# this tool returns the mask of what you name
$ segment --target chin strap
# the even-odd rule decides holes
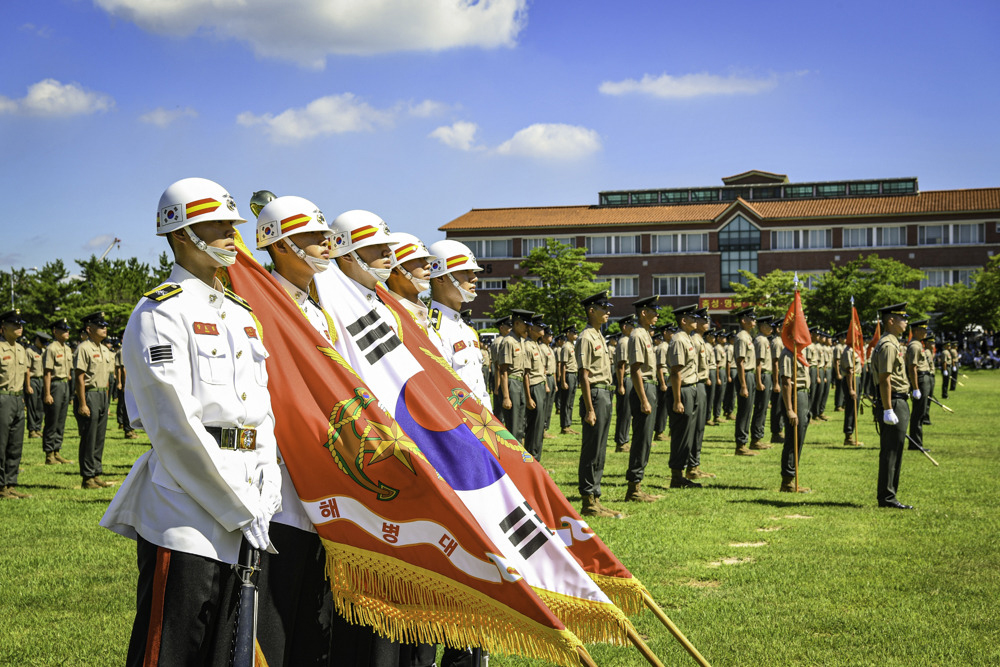
[[[361,268],[379,281],[385,283],[391,274],[391,269],[376,269],[371,267],[359,257],[355,250],[350,253]]]
[[[477,293],[464,289],[451,273],[447,273],[448,276],[452,283],[458,290],[462,298],[463,303],[469,303],[475,300]]]
[[[331,260],[318,257],[313,257],[308,255],[289,238],[284,238],[285,242],[300,259],[304,261],[312,267],[315,273],[323,272],[329,268]]]
[[[237,256],[237,251],[231,251],[214,247],[209,245],[201,239],[191,230],[190,226],[185,226],[184,229],[190,239],[199,250],[204,252],[218,262],[223,266],[230,266],[235,263]]]
[[[406,278],[410,280],[419,293],[427,292],[430,288],[430,279],[419,279],[412,275],[413,274],[405,269],[402,264],[398,264],[397,267]]]

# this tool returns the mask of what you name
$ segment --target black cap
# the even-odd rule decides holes
[[[578,333],[578,332],[577,328],[573,325],[569,325],[562,330],[562,334],[568,334],[572,333],[574,334]]]
[[[511,315],[505,315],[495,320],[495,324],[497,327],[504,326],[511,326]]]
[[[51,335],[42,331],[37,330],[33,332],[33,338],[39,338],[43,340],[51,340]]]
[[[772,315],[765,315],[757,317],[758,324],[767,324],[768,326],[772,326],[772,322],[774,318]]]
[[[635,322],[635,318],[634,315],[628,315],[623,317],[618,320],[619,326],[634,326]]]
[[[19,307],[0,314],[0,323],[24,324],[26,322],[22,316]]]
[[[659,296],[655,294],[650,296],[641,298],[631,303],[638,310],[642,308],[648,308],[655,309]]]
[[[752,319],[757,319],[754,307],[748,307],[734,312],[733,315],[741,319],[745,317]]]
[[[532,318],[534,314],[533,311],[526,310],[520,309],[512,309],[510,316],[512,324],[514,320],[521,320],[522,322],[530,324]]]
[[[84,326],[93,325],[100,327],[106,327],[108,324],[103,311],[99,311],[86,316],[82,320]]]
[[[909,316],[906,312],[907,302],[895,304],[878,309],[879,314],[883,318],[892,315],[908,320]]]
[[[64,317],[52,321],[50,324],[50,329],[59,329],[68,331],[72,328],[65,317]]]
[[[591,306],[603,307],[609,309],[613,306],[609,299],[609,290],[603,290],[580,301],[584,308]]]
[[[535,313],[532,318],[529,324],[533,326],[541,328],[545,326],[545,323],[541,314]]]
[[[698,304],[690,304],[688,305],[674,308],[673,312],[679,322],[680,317],[685,316],[693,318],[697,317],[696,313],[698,310]]]
[[[936,341],[934,334],[930,333],[928,333],[923,340],[924,343],[932,343]]]
[[[929,319],[920,319],[918,320],[913,320],[909,322],[910,328],[926,328],[929,323]]]
[[[708,308],[697,308],[693,313],[693,317],[700,319],[707,320],[709,319],[708,312]]]
[[[620,338],[622,334],[620,332],[617,332],[610,334],[607,336],[607,340],[610,341],[616,341]]]

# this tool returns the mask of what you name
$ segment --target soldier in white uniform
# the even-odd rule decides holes
[[[268,534],[269,518],[281,508],[281,479],[276,457],[273,416],[267,387],[266,350],[248,304],[220,284],[215,271],[236,261],[233,223],[243,222],[229,193],[212,181],[189,177],[166,188],[157,207],[157,235],[166,235],[176,260],[167,282],[144,295],[130,317],[123,344],[123,357],[129,380],[125,395],[132,424],[146,430],[153,448],[137,460],[100,524],[137,542],[138,581],[137,608],[126,664],[229,664],[238,581],[233,565],[239,560],[241,548],[272,549]]]
[[[431,325],[439,333],[444,357],[481,403],[487,407],[491,405],[482,368],[482,358],[478,336],[474,329],[463,322],[460,313],[464,303],[469,303],[476,298],[476,273],[482,271],[470,249],[459,241],[443,240],[432,244],[429,250],[434,259],[431,263]]]
[[[281,547],[281,553],[263,555],[259,589],[266,603],[260,606],[258,616],[258,640],[268,664],[274,667],[298,665],[326,665],[330,659],[336,613],[330,587],[325,578],[326,554],[316,530],[306,512],[280,455],[283,442],[278,442],[281,475],[282,510],[273,516],[268,533]],[[257,210],[257,248],[266,250],[274,266],[272,274],[316,331],[332,345],[334,323],[310,294],[314,291],[313,276],[330,267],[330,231],[323,214],[314,203],[301,197],[284,196],[273,199]]]
[[[440,347],[440,338],[430,324],[428,307],[418,296],[430,290],[430,262],[434,259],[426,245],[414,235],[406,233],[394,233],[390,235],[394,242],[390,259],[391,272],[386,283],[391,294],[397,298],[433,342]]]

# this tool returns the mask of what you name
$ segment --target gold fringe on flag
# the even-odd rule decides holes
[[[586,643],[607,643],[621,645],[628,644],[628,630],[633,627],[625,614],[616,605],[603,602],[597,602],[560,594],[536,587],[532,587],[546,605],[566,626],[574,634]]]
[[[365,625],[391,640],[400,642],[441,643],[456,647],[479,646],[492,653],[506,653],[541,659],[565,667],[579,667],[577,648],[584,645],[571,631],[546,627],[498,601],[446,576],[388,556],[322,539],[327,555],[326,571],[338,612],[348,621]]]
[[[628,616],[632,616],[646,609],[643,596],[648,592],[642,583],[634,577],[630,578],[616,577],[589,572],[590,577],[612,601],[619,608]]]

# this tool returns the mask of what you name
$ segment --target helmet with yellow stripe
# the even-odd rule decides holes
[[[402,232],[398,232],[390,235],[391,241],[397,245],[393,245],[390,268],[394,268],[408,261],[419,259],[424,259],[429,263],[435,259],[426,246],[419,238],[411,234]]]
[[[388,225],[376,214],[363,210],[350,210],[339,215],[329,224],[333,234],[331,241],[331,257],[340,257],[363,247],[381,244],[391,244],[395,243],[390,236]]]
[[[186,178],[171,184],[160,197],[157,210],[156,235],[163,235],[199,222],[210,221],[228,221],[235,224],[247,221],[239,215],[234,198],[219,184],[207,179],[199,178]]]
[[[434,243],[429,247],[429,252],[434,258],[431,262],[430,278],[437,278],[455,271],[466,270],[477,272],[484,270],[477,263],[474,254],[466,245],[458,241],[445,239]]]
[[[259,212],[257,222],[257,248],[262,249],[278,240],[294,234],[317,231],[331,237],[332,233],[321,210],[313,203],[305,198],[294,196],[281,196],[267,203]]]

